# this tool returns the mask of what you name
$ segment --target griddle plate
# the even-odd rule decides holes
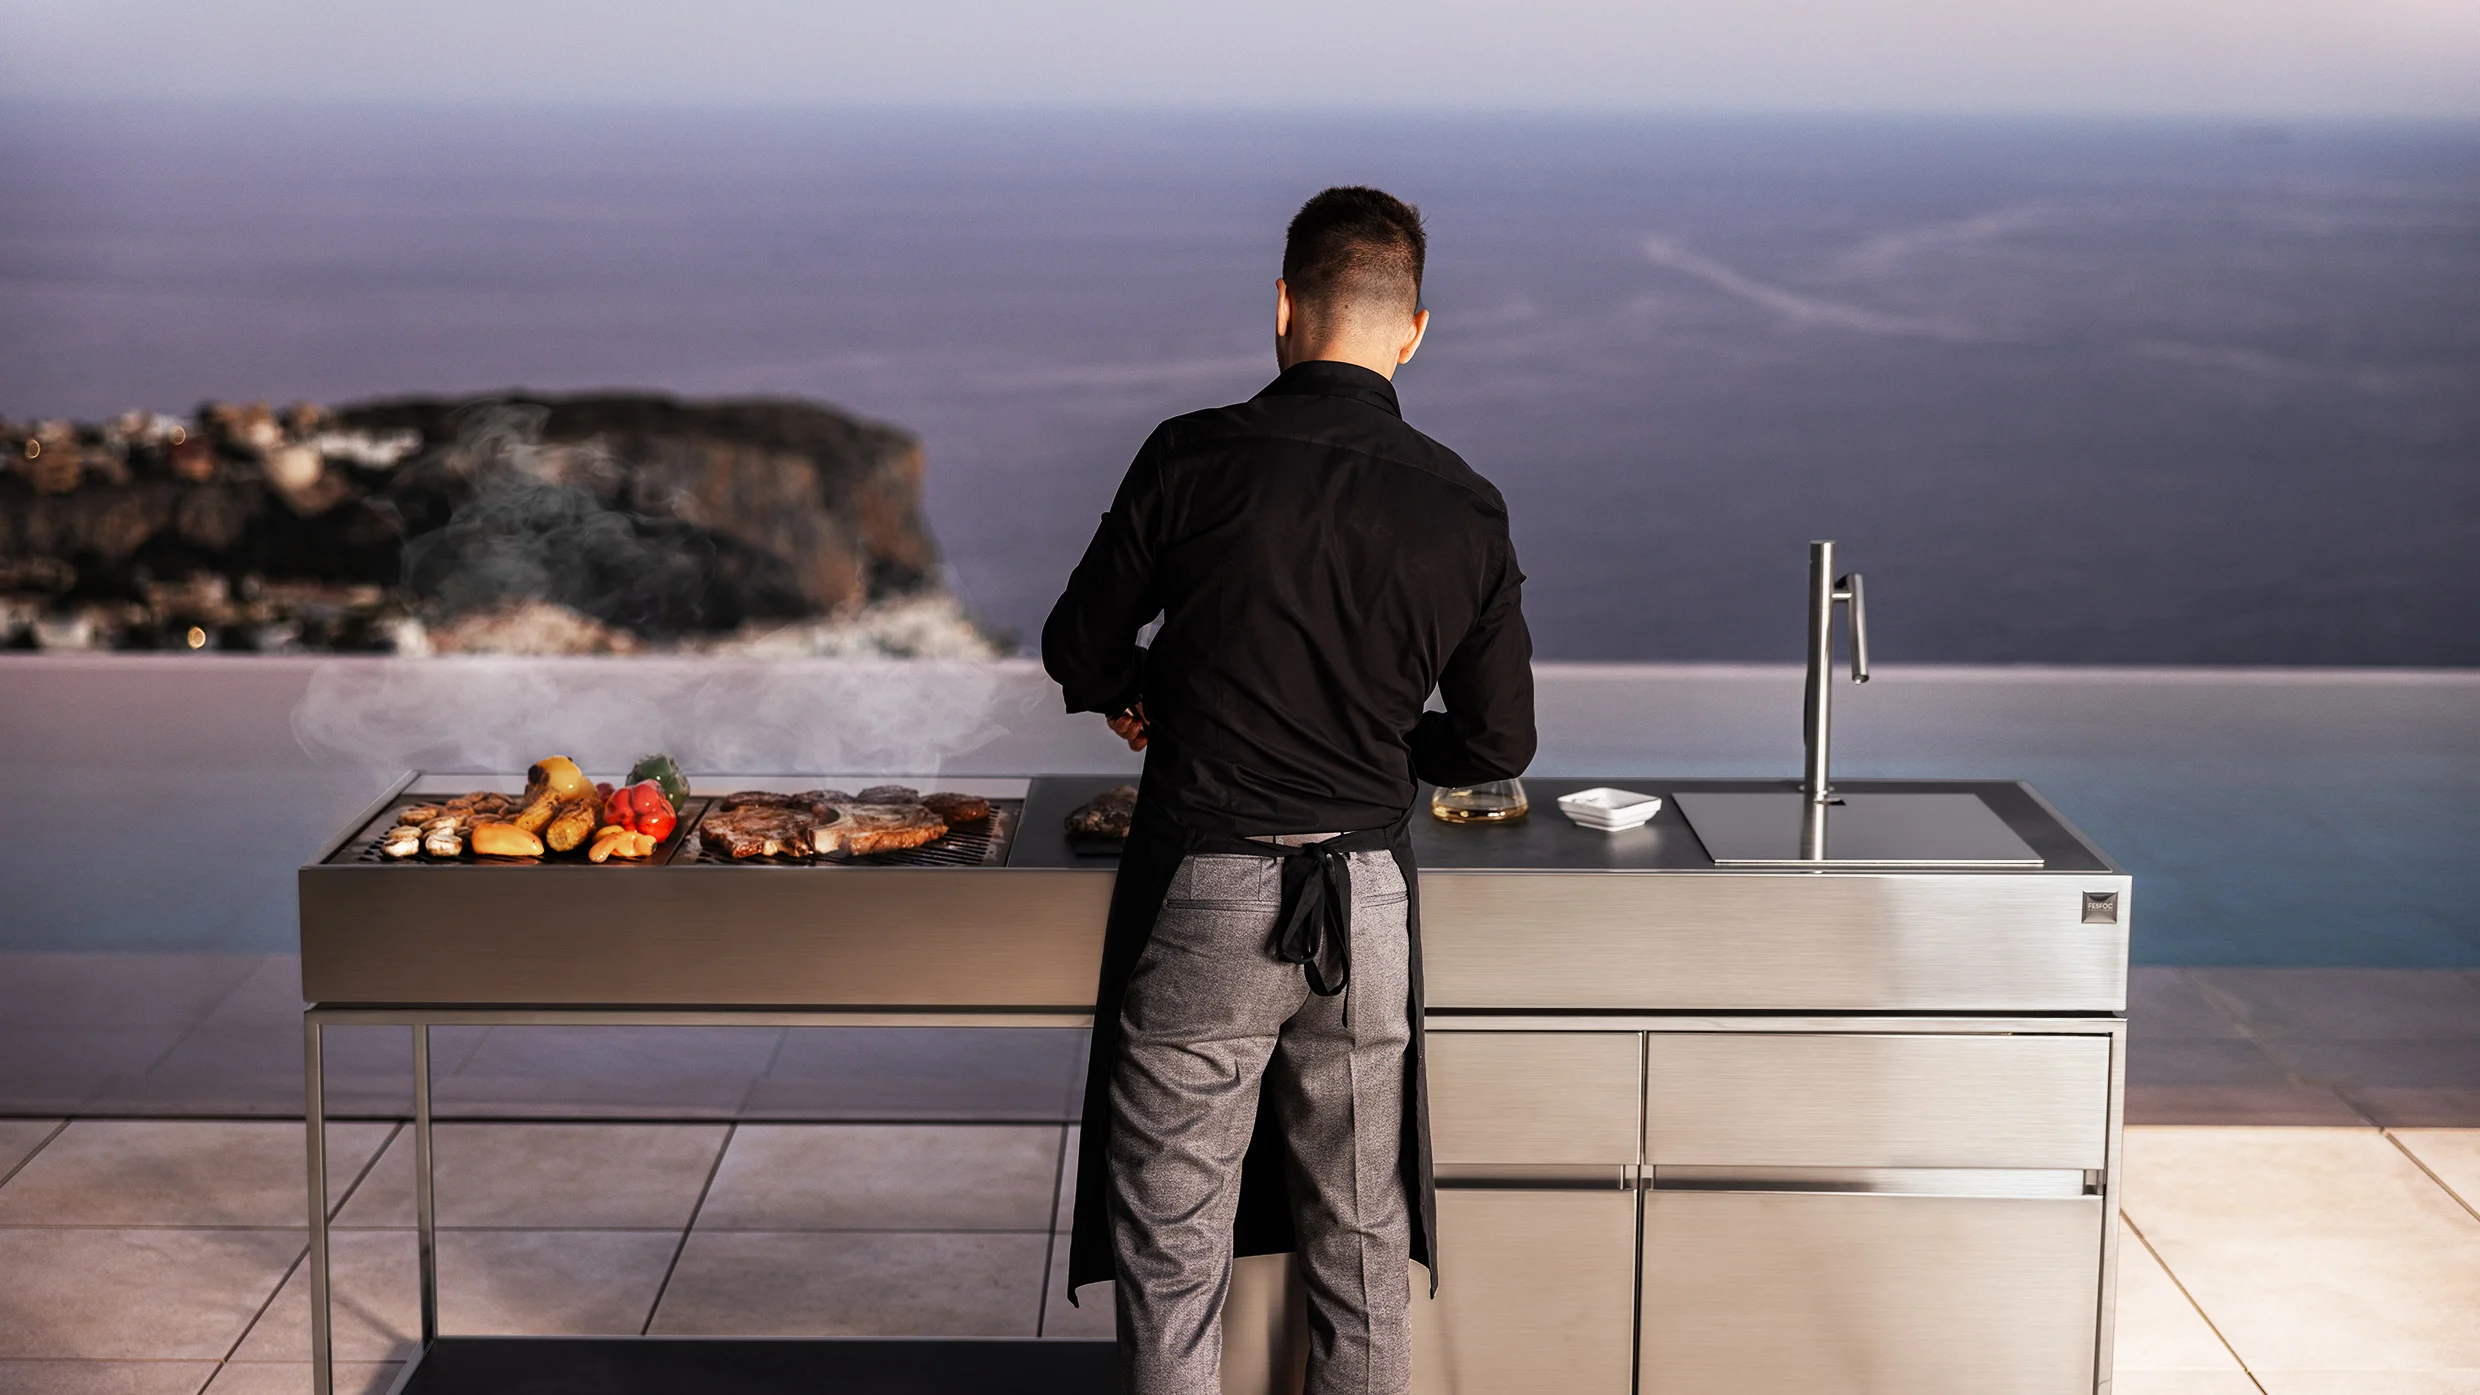
[[[1849,793],[1829,805],[1823,858],[1802,858],[1801,837],[1806,811],[1806,797],[1796,792],[1678,792],[1673,799],[1717,867],[2041,868],[2045,861],[1974,793]]]

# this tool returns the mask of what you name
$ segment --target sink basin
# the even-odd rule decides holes
[[[1802,842],[1808,806],[1804,795],[1795,792],[1683,792],[1674,796],[1677,806],[1717,867],[2041,868],[2045,862],[1974,793],[1854,793],[1836,796],[1827,807],[1822,855],[1804,856]]]

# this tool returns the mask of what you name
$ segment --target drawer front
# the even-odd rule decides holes
[[[1413,1395],[1515,1395],[1519,1392],[1557,1392],[1561,1395],[1629,1395],[1632,1363],[1631,1307],[1636,1243],[1636,1195],[1614,1188],[1606,1192],[1443,1189],[1437,1197],[1442,1278],[1437,1299],[1429,1297],[1426,1273],[1412,1267]]]
[[[1640,1389],[1648,1395],[2086,1395],[2094,1390],[2103,1214],[2100,1198],[2043,1200],[1750,1192],[1656,1192],[1646,1197]]]
[[[2106,1036],[1654,1033],[1647,1045],[1646,1162],[1660,1166],[2094,1169],[2106,1166],[2111,1041]]]
[[[1434,1155],[1438,1166],[1628,1166],[1636,1162],[1640,1132],[1640,1037],[1628,1032],[1535,1033],[1430,1031],[1425,1036]]]

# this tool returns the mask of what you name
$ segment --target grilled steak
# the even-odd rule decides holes
[[[820,854],[838,851],[857,856],[915,848],[947,835],[948,824],[937,814],[920,803],[884,804],[855,803],[841,807],[842,818],[814,832],[813,843]]]
[[[891,785],[884,785],[865,788],[849,802],[878,805],[903,805],[923,802],[918,791],[910,787]]]
[[[831,791],[803,791],[795,793],[783,793],[760,791],[742,791],[720,797],[713,807],[720,812],[766,809],[802,814],[818,821],[831,821],[834,816],[834,805],[842,800],[830,797],[840,793]]]
[[[1106,790],[1071,812],[1066,819],[1066,829],[1076,839],[1125,841],[1129,834],[1138,796],[1136,787],[1123,785]]]
[[[724,807],[708,812],[698,825],[698,834],[708,845],[736,859],[756,856],[807,855],[812,849],[812,841],[820,819],[806,810],[761,803],[734,806],[722,800]]]
[[[990,817],[992,810],[988,800],[977,796],[948,792],[939,792],[922,796],[918,802],[939,816],[951,827],[982,822]]]

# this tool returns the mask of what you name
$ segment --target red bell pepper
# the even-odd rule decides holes
[[[632,786],[627,793],[635,814],[634,831],[647,835],[660,842],[676,827],[677,815],[657,782],[649,779]]]

